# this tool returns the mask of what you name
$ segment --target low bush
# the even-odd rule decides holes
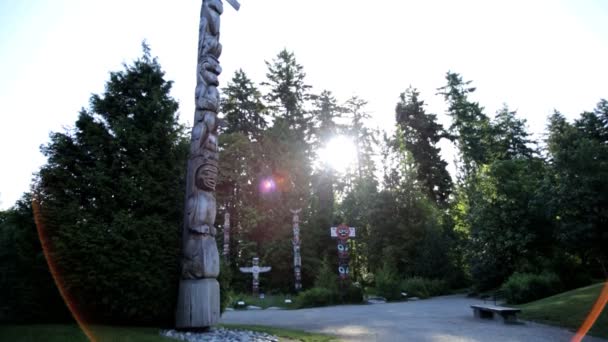
[[[449,292],[449,287],[445,281],[436,279],[430,279],[419,277],[412,277],[406,279],[401,282],[401,289],[407,293],[408,297],[412,297],[427,298],[441,295],[445,294]]]
[[[501,286],[501,292],[508,303],[515,304],[522,304],[553,295],[561,291],[562,287],[559,278],[556,274],[549,272],[544,272],[540,274],[524,273],[518,273],[516,272],[508,278],[508,280]]]
[[[401,293],[400,282],[397,273],[390,265],[386,264],[375,275],[375,287],[377,295],[383,297],[388,301],[397,300],[401,298]]]
[[[335,300],[338,294],[325,288],[320,288],[316,287],[302,292],[297,296],[296,301],[296,307],[301,308],[315,307],[324,306],[335,304]]]
[[[344,291],[341,295],[341,302],[347,304],[355,304],[362,303],[363,301],[363,294],[364,296],[363,290],[359,284],[351,283]]]

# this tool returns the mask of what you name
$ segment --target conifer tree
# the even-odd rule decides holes
[[[36,190],[46,231],[51,243],[52,256],[62,274],[67,289],[84,316],[95,321],[133,322],[144,323],[173,320],[173,311],[166,309],[175,306],[177,292],[179,241],[183,211],[184,181],[187,147],[184,130],[177,120],[178,103],[170,96],[172,82],[166,80],[160,65],[144,42],[143,55],[121,71],[111,72],[103,94],[91,96],[89,109],[82,109],[73,129],[62,133],[53,133],[49,144],[42,149],[49,162],[42,167]]]
[[[400,95],[400,101],[396,107],[396,119],[398,127],[401,131],[402,138],[406,148],[411,154],[417,165],[417,177],[431,200],[439,204],[446,205],[452,186],[452,180],[446,168],[448,164],[440,157],[440,149],[437,145],[442,137],[446,136],[442,126],[437,123],[436,115],[425,113],[424,102],[420,100],[418,91],[411,87]]]

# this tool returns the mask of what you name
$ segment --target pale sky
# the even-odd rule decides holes
[[[475,97],[492,116],[505,102],[528,121],[530,132],[542,133],[548,116],[556,108],[572,119],[585,110],[591,110],[601,98],[608,98],[608,1],[598,0],[455,1],[357,0],[241,0],[241,10],[237,13],[226,3],[223,17],[221,41],[224,47],[221,62],[224,71],[220,79],[223,87],[237,68],[243,68],[256,83],[263,81],[266,73],[265,60],[270,60],[283,48],[294,51],[298,62],[303,65],[313,91],[332,90],[341,102],[355,94],[369,101],[368,111],[374,116],[373,125],[388,129],[394,125],[394,109],[399,95],[411,84],[419,89],[429,112],[437,113],[444,124],[448,124],[443,99],[435,94],[448,70],[460,73],[478,88]],[[29,187],[33,175],[45,161],[39,150],[40,145],[48,143],[50,132],[73,126],[80,108],[87,107],[90,94],[102,92],[110,71],[118,70],[141,54],[140,42],[146,38],[166,73],[167,79],[175,81],[172,95],[179,101],[181,121],[190,124],[193,116],[196,56],[200,0],[0,0],[0,154],[3,158],[0,173],[0,209],[9,208]],[[453,149],[444,144],[444,157],[450,162],[453,158]]]

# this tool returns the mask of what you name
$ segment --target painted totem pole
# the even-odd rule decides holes
[[[300,245],[301,241],[300,238],[299,217],[298,215],[301,211],[301,209],[293,210],[295,209],[289,209],[293,215],[293,232],[294,236],[293,238],[294,260],[295,289],[297,291],[301,290],[302,286],[301,281],[301,266],[302,264],[300,250]]]
[[[265,267],[259,267],[259,258],[255,256],[252,260],[252,267],[239,267],[240,271],[244,273],[252,273],[253,277],[252,290],[254,296],[257,296],[259,293],[259,274],[262,273],[269,272],[272,268],[267,266]]]
[[[353,227],[349,227],[344,224],[342,224],[337,227],[331,227],[331,236],[337,238],[338,261],[339,265],[338,266],[339,276],[342,284],[345,283],[349,276],[349,251],[348,244],[349,238],[354,238],[356,235],[356,229]]]
[[[223,253],[224,259],[225,259],[227,263],[229,261],[230,245],[230,215],[227,211],[224,216],[224,234]]]
[[[215,189],[218,172],[218,124],[217,115],[219,108],[218,78],[221,72],[219,61],[222,47],[219,41],[220,25],[220,16],[223,11],[223,0],[203,0],[200,16],[197,73],[197,83],[195,91],[195,115],[191,140],[187,171],[186,196],[182,247],[182,265],[176,314],[176,328],[181,329],[205,329],[219,322],[220,313],[220,293],[219,284],[216,279],[220,271],[219,256],[215,240],[216,230],[214,226],[216,213]],[[227,0],[237,11],[239,6],[235,0]]]

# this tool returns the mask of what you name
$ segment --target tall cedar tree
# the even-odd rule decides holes
[[[550,118],[548,130],[549,134],[547,142],[551,172],[550,191],[544,194],[546,202],[551,209],[551,218],[555,225],[558,239],[562,242],[564,249],[581,260],[582,266],[593,272],[595,277],[605,277],[608,272],[608,254],[605,249],[608,242],[608,164],[608,102],[602,99],[593,112],[583,112],[573,124],[568,122],[562,114],[556,113]]]
[[[232,270],[232,286],[241,291],[250,291],[250,275],[241,274],[238,270],[238,266],[250,266],[251,258],[258,255],[258,245],[263,239],[263,227],[260,223],[264,217],[264,211],[259,207],[260,201],[259,185],[263,176],[265,153],[263,146],[265,132],[268,126],[266,119],[266,108],[263,102],[261,93],[257,87],[247,76],[243,70],[237,70],[231,81],[224,90],[224,96],[222,100],[223,126],[219,142],[221,151],[219,180],[217,189],[218,209],[221,218],[216,221],[222,233],[224,213],[230,212],[231,236],[229,266]],[[217,234],[219,246],[223,245],[223,234]]]
[[[253,82],[249,79],[244,71],[241,69],[236,71],[231,81],[223,90],[223,96],[221,104],[224,122],[223,132],[228,134],[238,132],[242,133],[251,138],[258,137],[267,126],[267,122],[264,116],[266,109],[262,101],[262,95]]]
[[[301,222],[303,226],[307,219],[310,196],[311,170],[310,154],[311,128],[310,113],[305,110],[306,103],[310,98],[309,90],[310,86],[305,83],[305,74],[302,66],[298,64],[293,53],[283,50],[270,62],[266,62],[268,68],[266,82],[262,83],[267,91],[264,97],[272,120],[272,125],[264,134],[261,140],[263,154],[256,156],[260,159],[262,166],[260,172],[263,178],[271,178],[277,186],[269,192],[261,192],[257,207],[263,215],[257,223],[254,234],[258,245],[258,252],[262,262],[273,260],[273,271],[262,280],[262,287],[266,286],[287,291],[293,288],[293,277],[285,277],[285,274],[293,274],[293,252],[290,208],[302,208]],[[302,273],[305,284],[311,272],[304,263]]]
[[[449,106],[447,113],[452,119],[452,124],[450,128],[451,133],[454,135],[459,147],[463,163],[463,170],[466,175],[472,172],[478,167],[488,162],[492,145],[492,135],[490,129],[490,120],[483,112],[483,108],[476,102],[470,101],[469,96],[477,89],[469,86],[471,81],[463,81],[462,77],[456,73],[448,72],[446,76],[447,84],[446,86],[439,88],[439,94],[443,95]]]
[[[73,130],[62,133],[53,133],[49,144],[41,149],[49,162],[42,167],[37,188],[46,234],[50,239],[53,258],[57,265],[68,292],[86,319],[103,322],[150,324],[156,322],[171,322],[177,294],[179,242],[184,196],[184,177],[187,153],[187,143],[184,130],[178,123],[177,114],[178,104],[169,94],[173,83],[165,79],[161,67],[144,42],[143,56],[116,72],[111,72],[103,94],[91,96],[89,109],[81,111]]]
[[[440,149],[437,145],[441,138],[446,136],[442,125],[437,123],[436,114],[426,114],[424,108],[424,102],[418,98],[419,92],[414,88],[410,87],[400,95],[400,101],[396,107],[396,118],[397,124],[402,133],[403,140],[405,147],[412,155],[417,165],[417,178],[422,184],[430,199],[441,205],[445,206],[452,189],[452,180],[446,168],[448,164],[440,157]]]

